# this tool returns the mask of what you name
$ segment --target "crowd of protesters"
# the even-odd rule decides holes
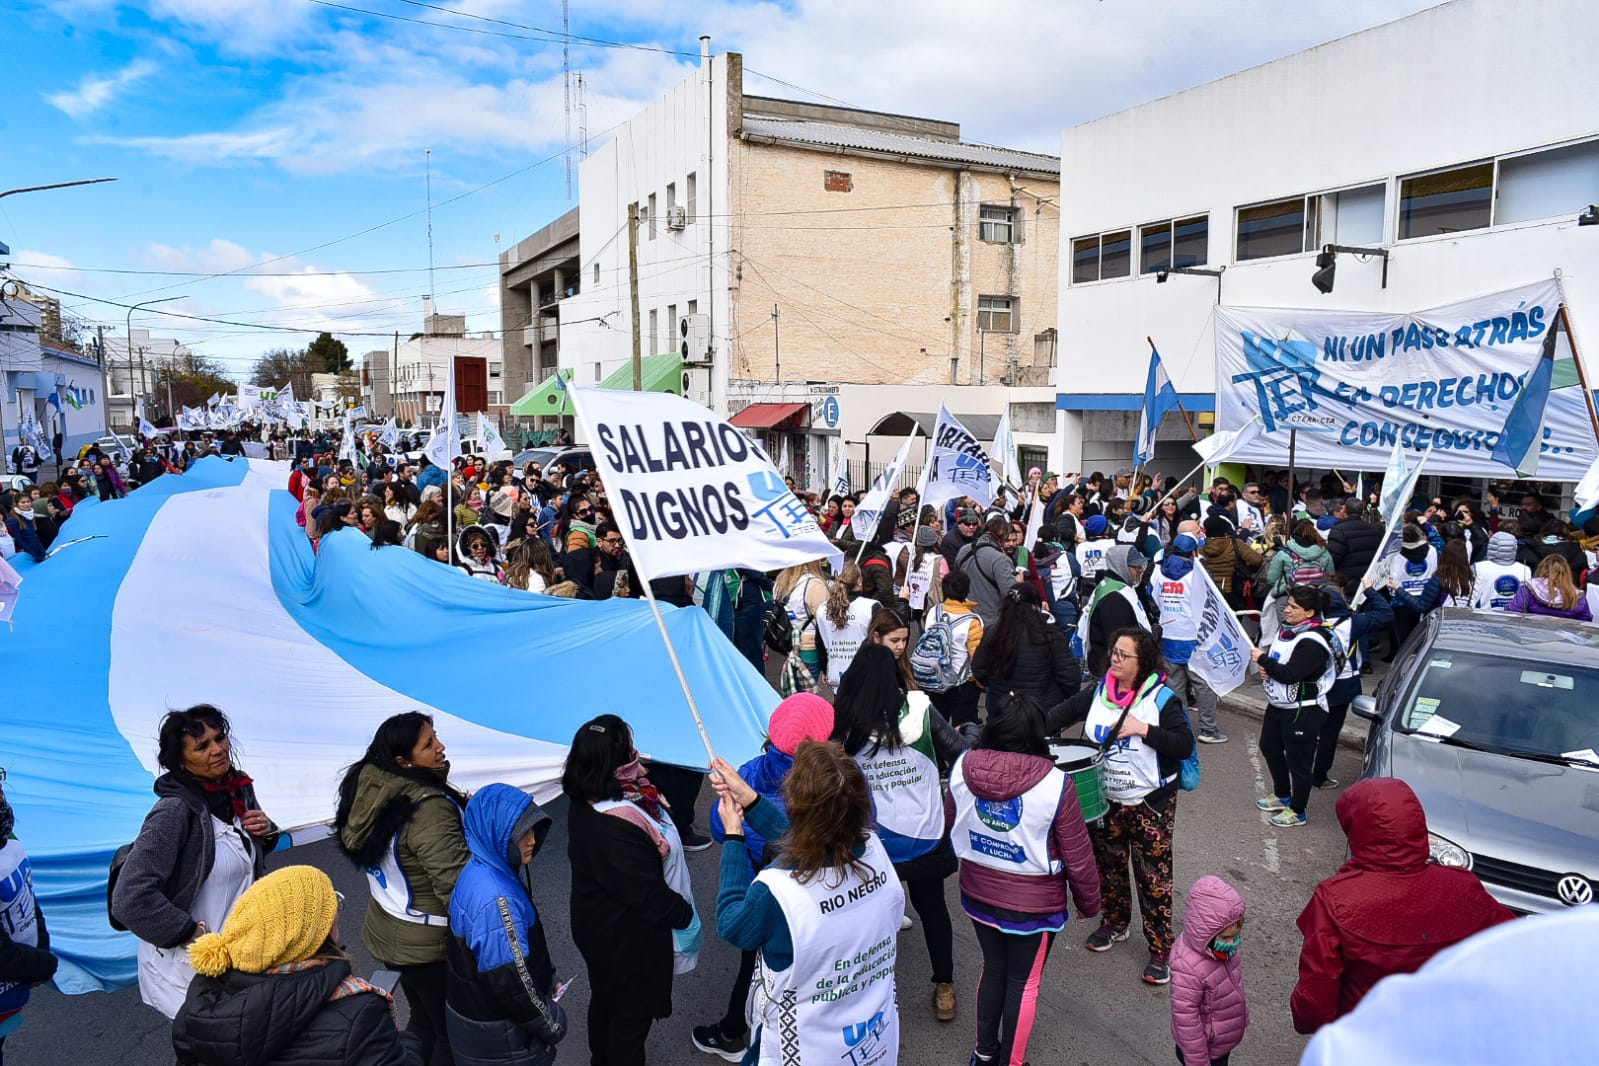
[[[1260,609],[1263,629],[1254,656],[1268,703],[1259,739],[1272,789],[1256,803],[1281,828],[1305,825],[1313,791],[1339,787],[1328,774],[1340,727],[1384,638],[1389,658],[1425,614],[1455,604],[1588,620],[1599,520],[1576,530],[1529,493],[1514,519],[1470,500],[1435,500],[1407,515],[1396,554],[1372,573],[1386,536],[1353,486],[1213,483],[1205,493],[1124,470],[1074,479],[1035,470],[1023,496],[927,506],[908,488],[863,527],[860,499],[804,497],[846,558],[835,574],[816,562],[771,575],[731,568],[653,583],[659,600],[703,608],[754,667],[781,679],[764,751],[742,767],[712,762],[710,835],[723,844],[714,915],[696,909],[686,854],[711,844],[693,825],[699,773],[642,760],[625,717],[602,713],[577,729],[564,767],[572,940],[586,970],[589,1058],[605,1066],[646,1062],[653,1022],[671,1014],[674,980],[696,968],[705,936],[716,933],[742,953],[724,1016],[692,1029],[694,1046],[732,1062],[793,1063],[830,1056],[842,1030],[860,1063],[896,1062],[902,1013],[948,1024],[970,1003],[973,1065],[1026,1062],[1043,968],[1071,915],[1097,922],[1082,941],[1097,954],[1128,940],[1135,900],[1148,956],[1141,981],[1170,988],[1170,1029],[1180,1063],[1225,1062],[1247,1033],[1250,1006],[1240,967],[1246,896],[1214,875],[1193,884],[1180,922],[1172,863],[1176,814],[1199,743],[1223,744],[1214,694],[1189,666],[1197,644],[1189,590],[1200,569],[1234,605]],[[109,913],[138,937],[141,997],[170,1018],[178,1062],[551,1063],[568,1028],[561,982],[528,873],[553,821],[519,789],[492,784],[469,796],[451,783],[444,742],[426,714],[403,711],[383,722],[331,796],[337,844],[370,883],[360,937],[410,1008],[405,1032],[390,1024],[390,993],[354,975],[339,942],[339,901],[324,873],[300,865],[264,873],[278,834],[232,750],[226,714],[204,705],[168,713],[159,730],[154,807],[114,873]],[[472,577],[534,593],[588,600],[644,594],[600,479],[591,471],[463,457],[444,470],[371,441],[354,461],[306,435],[274,442],[294,464],[287,485],[313,550],[354,528],[376,549],[408,550]],[[1305,942],[1291,1016],[1308,1033],[1349,1012],[1384,975],[1415,971],[1437,952],[1510,917],[1469,873],[1429,866],[1421,805],[1402,782],[1378,779],[1347,788],[1335,806],[1351,860],[1315,892],[1299,921]],[[148,443],[122,462],[90,452],[47,484],[0,493],[9,549],[42,558],[74,504],[183,472],[198,454]],[[0,1045],[35,983],[53,970],[43,916],[30,894],[0,944]],[[1077,729],[1102,765],[1105,809],[1089,818],[1050,744]],[[946,885],[952,876],[984,959],[980,978],[961,994]],[[919,923],[933,985],[921,1004],[895,982],[898,932]],[[25,861],[0,793],[0,874]]]

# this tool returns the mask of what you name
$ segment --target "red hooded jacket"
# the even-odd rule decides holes
[[[1336,815],[1348,838],[1351,856],[1337,874],[1319,884],[1297,923],[1303,937],[1298,980],[1289,1002],[1296,1031],[1309,1034],[1353,1010],[1376,983],[1390,974],[1415,972],[1435,954],[1482,930],[1513,918],[1514,914],[1490,896],[1472,872],[1430,864],[1425,813],[1410,786],[1397,779],[1379,778],[1355,783],[1337,800]]]

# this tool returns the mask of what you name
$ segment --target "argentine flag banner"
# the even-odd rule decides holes
[[[591,441],[593,453],[635,567],[644,580],[698,572],[710,567],[776,570],[823,557],[841,566],[842,554],[825,536],[814,518],[788,487],[763,451],[725,419],[684,398],[668,393],[633,392],[572,386],[569,390]]]
[[[1215,314],[1217,430],[1237,430],[1256,417],[1263,424],[1258,438],[1228,456],[1235,461],[1282,465],[1291,431],[1297,430],[1296,458],[1301,467],[1372,471],[1383,470],[1397,445],[1414,458],[1427,453],[1430,474],[1504,479],[1534,469],[1541,480],[1578,482],[1599,455],[1581,388],[1569,336],[1560,328],[1562,296],[1558,281],[1553,279],[1408,314],[1281,308],[1219,307]]]

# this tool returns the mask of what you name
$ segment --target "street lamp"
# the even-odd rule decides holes
[[[1174,274],[1213,277],[1217,279],[1217,305],[1222,303],[1222,275],[1226,268],[1224,265],[1214,269],[1191,266],[1173,266],[1157,272],[1156,281],[1159,285],[1167,282],[1169,275]]]
[[[181,297],[175,296],[154,299],[137,303],[128,308],[126,317],[127,351],[129,365],[130,383],[130,395],[132,392],[132,370],[133,348],[131,337],[131,315],[135,310],[156,304],[181,299]],[[140,395],[142,395],[144,385],[142,368],[141,367]],[[143,411],[135,408],[136,417],[143,416]]]

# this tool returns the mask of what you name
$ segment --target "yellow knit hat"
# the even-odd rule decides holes
[[[281,868],[253,884],[238,898],[220,932],[207,933],[189,944],[188,954],[195,972],[215,977],[231,968],[250,973],[261,973],[282,965],[312,958],[327,940],[336,921],[338,905],[332,882],[320,869],[303,865]]]

